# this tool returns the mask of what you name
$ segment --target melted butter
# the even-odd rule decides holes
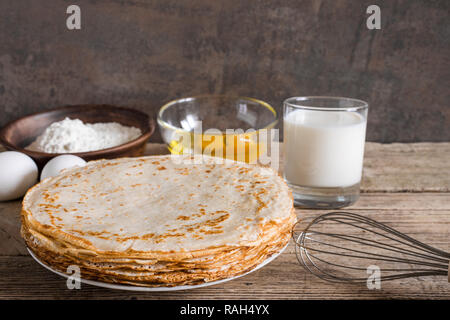
[[[193,153],[199,153],[206,155],[228,159],[248,163],[256,163],[258,159],[261,155],[265,154],[267,150],[267,146],[265,142],[259,141],[257,132],[251,132],[253,133],[235,134],[230,134],[214,135],[190,133],[182,134],[178,140],[173,140],[170,142],[168,147],[170,152],[177,155]]]

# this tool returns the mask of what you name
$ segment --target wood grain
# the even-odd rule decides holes
[[[85,285],[79,290],[67,290],[64,279],[49,272],[37,264],[27,253],[19,233],[20,201],[0,202],[0,299],[16,299],[20,298],[43,299],[224,299],[450,299],[450,285],[444,277],[424,277],[416,279],[407,279],[390,282],[382,282],[382,290],[367,290],[365,286],[337,284],[325,282],[309,274],[298,264],[292,242],[283,254],[264,268],[242,278],[210,287],[192,290],[166,293],[138,293],[104,289]],[[360,200],[345,210],[365,215],[385,223],[417,239],[446,251],[450,251],[450,216],[449,167],[450,143],[391,144],[387,145],[367,143],[366,150],[363,191]],[[322,210],[296,210],[300,219],[306,220],[327,211]],[[148,144],[146,150],[146,154],[156,154],[167,153],[167,149],[162,144]]]
[[[361,187],[361,192],[450,192],[450,143],[415,143],[403,144],[399,143],[387,144],[383,144],[371,142],[366,142],[365,149],[363,175]],[[283,164],[282,147],[280,145],[280,171],[282,171]]]
[[[362,192],[450,192],[450,143],[417,143],[405,144],[397,143],[389,144],[367,143],[365,155],[362,188]]]

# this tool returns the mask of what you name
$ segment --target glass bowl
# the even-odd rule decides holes
[[[199,153],[252,163],[256,161],[260,155],[267,151],[266,139],[263,143],[262,136],[267,136],[266,131],[275,127],[278,121],[277,113],[268,103],[254,98],[220,95],[204,95],[186,98],[171,101],[160,108],[157,120],[163,140],[172,154],[188,154]]]

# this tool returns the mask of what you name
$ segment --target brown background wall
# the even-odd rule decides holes
[[[363,99],[370,102],[368,139],[374,141],[450,141],[449,87],[450,27],[449,21],[450,1],[418,1],[282,0],[278,1],[234,0],[219,1],[143,0],[64,1],[58,0],[0,0],[0,125],[25,114],[64,104],[103,103],[132,106],[153,114],[163,103],[175,98],[206,93],[235,93],[262,99],[272,104],[280,111],[283,99],[296,95],[338,95]],[[68,31],[65,24],[68,4],[79,4],[82,14],[82,30]],[[374,3],[381,7],[382,30],[366,29],[366,7]],[[152,140],[160,139],[158,134]]]

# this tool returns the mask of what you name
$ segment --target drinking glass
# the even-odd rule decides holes
[[[295,204],[300,207],[311,208],[339,208],[353,204],[359,197],[362,171],[368,108],[368,103],[361,100],[339,97],[293,97],[285,100],[283,111],[284,132],[283,136],[285,160],[284,165],[284,178],[292,190]]]

